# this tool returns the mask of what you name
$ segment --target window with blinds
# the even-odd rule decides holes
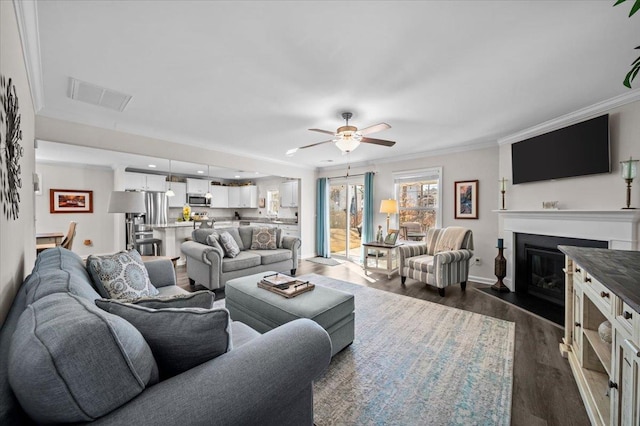
[[[442,220],[441,215],[441,185],[442,167],[404,172],[393,173],[395,192],[399,207],[399,227],[408,222],[419,222],[422,226],[423,230],[436,227],[441,227]]]

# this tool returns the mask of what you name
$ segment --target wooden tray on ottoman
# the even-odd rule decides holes
[[[286,283],[290,286],[286,289],[281,289],[271,284],[267,283],[263,280],[257,283],[258,287],[262,288],[287,298],[291,298],[303,293],[310,291],[314,289],[315,285],[306,281],[302,281],[294,279]]]

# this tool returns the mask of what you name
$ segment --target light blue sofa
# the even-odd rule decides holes
[[[96,308],[94,301],[100,297],[93,286],[82,259],[68,250],[57,248],[47,250],[38,256],[32,274],[25,279],[0,330],[0,425],[22,425],[46,421],[55,423],[65,421],[114,425],[161,425],[165,424],[216,425],[313,425],[312,383],[329,365],[332,345],[326,332],[312,320],[296,320],[262,335],[240,322],[230,322],[232,350],[173,377],[158,382],[154,357],[136,329],[132,333],[112,332],[117,328],[131,331],[132,325],[121,318]],[[151,281],[162,294],[175,294],[183,291],[176,286],[174,270],[170,261],[155,260],[146,264]],[[51,390],[36,386],[16,374],[16,351],[21,362],[39,354],[37,370],[41,369],[54,378]],[[24,342],[39,341],[33,321],[46,315],[56,325],[47,332],[55,334],[54,343],[59,342],[58,348],[25,347]],[[126,359],[121,365],[105,366],[99,355],[113,347],[129,349],[132,356],[107,357],[107,361]],[[34,386],[31,396],[46,391],[50,399],[24,397],[30,393],[29,386]],[[64,358],[57,351],[64,352],[68,341],[75,349]],[[81,365],[95,366],[78,371]]]
[[[191,285],[200,284],[211,290],[223,288],[228,280],[267,271],[275,271],[295,275],[298,263],[298,253],[301,243],[299,238],[287,236],[281,236],[281,230],[276,228],[276,238],[279,244],[275,250],[251,250],[253,230],[259,227],[249,226],[213,229],[197,229],[192,232],[192,240],[182,243],[181,250],[186,258],[187,272]],[[208,245],[206,241],[208,236],[214,233],[219,234],[226,231],[239,233],[239,242],[240,254],[234,258],[225,257],[224,251],[218,244]]]

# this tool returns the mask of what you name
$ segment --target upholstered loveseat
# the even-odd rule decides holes
[[[242,226],[237,228],[203,229],[195,229],[192,234],[192,240],[182,243],[181,250],[186,258],[188,276],[191,284],[200,284],[212,290],[222,288],[228,280],[267,271],[275,271],[295,275],[298,262],[298,252],[301,242],[298,238],[287,236],[281,236],[281,229],[271,228],[275,234],[275,246],[270,249],[250,249],[254,243],[254,233],[265,228],[254,226]],[[226,251],[219,242],[219,237],[226,232],[231,233],[241,252],[234,257],[229,257]]]
[[[449,227],[447,228],[432,228],[428,230],[425,242],[418,244],[408,244],[399,247],[400,261],[399,266],[402,284],[405,284],[407,277],[420,281],[429,285],[437,287],[440,296],[445,297],[445,287],[455,284],[460,283],[462,291],[466,290],[470,260],[473,256],[473,235],[471,230],[460,227]]]
[[[229,351],[166,379],[159,376],[156,363],[157,353],[152,352],[141,333],[130,322],[95,306],[100,303],[115,303],[111,300],[101,301],[81,258],[68,250],[56,248],[47,250],[38,256],[33,271],[22,284],[0,331],[0,425],[73,422],[118,425],[157,425],[166,424],[211,425],[270,424],[274,425],[313,424],[312,382],[330,363],[331,345],[327,333],[312,320],[295,320],[262,335],[240,322],[227,322]],[[146,264],[151,282],[164,296],[183,292],[176,285],[174,269],[170,261],[156,260]],[[201,309],[196,314],[204,311],[229,314],[225,309]]]

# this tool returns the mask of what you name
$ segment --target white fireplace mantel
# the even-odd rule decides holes
[[[514,288],[513,278],[514,274],[514,260],[515,234],[522,233],[606,241],[610,249],[633,250],[639,250],[638,225],[640,221],[640,210],[497,210],[493,211],[498,213],[501,221],[502,236],[506,247],[504,254],[507,260],[507,276],[504,282],[513,292]]]

